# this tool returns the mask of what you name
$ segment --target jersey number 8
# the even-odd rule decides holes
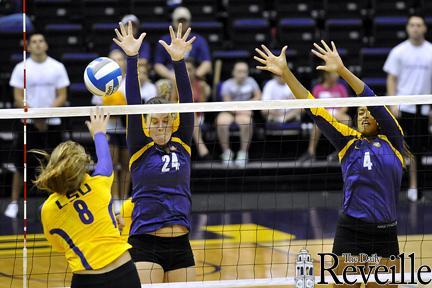
[[[77,211],[80,219],[84,224],[90,224],[94,221],[94,217],[93,215],[88,208],[88,207],[86,204],[83,200],[76,200],[73,204],[74,209]]]

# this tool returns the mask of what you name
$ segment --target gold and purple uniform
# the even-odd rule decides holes
[[[165,147],[159,147],[149,136],[149,132],[143,115],[129,115],[127,121],[127,141],[130,157],[130,168],[132,180],[132,200],[134,205],[130,235],[139,235],[155,231],[165,226],[180,225],[190,229],[191,194],[190,190],[191,156],[191,144],[194,125],[194,113],[181,113],[175,122],[172,136]],[[128,57],[127,62],[126,85],[126,96],[128,105],[136,105],[142,103],[139,89],[137,69],[137,57]],[[189,103],[193,102],[192,92],[184,60],[173,63],[180,103]]]
[[[403,132],[397,121],[388,109],[383,106],[369,106],[368,109],[377,122],[379,129],[379,134],[374,137],[365,137],[359,132],[339,122],[330,115],[326,109],[322,108],[305,109],[325,136],[339,152],[344,184],[343,214],[370,223],[390,223],[397,220],[397,206],[404,166],[404,159],[402,155],[404,148]],[[370,97],[376,96],[366,84],[364,90],[359,96]],[[314,98],[310,93],[309,97]]]
[[[79,189],[65,194],[52,193],[43,205],[41,215],[44,234],[54,249],[60,252],[64,252],[72,272],[101,269],[111,263],[132,247],[122,239],[118,230],[111,200],[111,188],[113,181],[113,168],[107,140],[104,133],[97,133],[94,137],[98,162],[92,175],[86,174]]]

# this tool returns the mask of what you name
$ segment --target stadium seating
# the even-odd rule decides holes
[[[303,17],[303,18],[316,17],[318,14],[318,10],[323,7],[317,4],[320,1],[310,0],[294,0],[290,1],[282,0],[276,0],[274,6],[275,11],[278,19],[290,17],[290,18],[294,18]]]
[[[154,45],[160,45],[158,44],[157,44],[159,39],[164,35],[168,33],[168,29],[167,29],[171,23],[172,22],[142,22],[140,26],[140,32],[144,31],[148,34],[147,35],[145,39],[150,42],[153,46],[154,48]]]
[[[328,19],[325,24],[326,30],[326,39],[331,40],[338,43],[338,48],[343,48],[348,50],[348,54],[355,53],[362,47],[364,34],[364,28],[362,20],[354,18],[352,19]]]
[[[219,1],[215,0],[185,0],[182,5],[187,6],[190,11],[192,15],[192,21],[203,21],[216,20],[217,18],[219,9],[218,4]]]
[[[269,22],[265,19],[240,19],[234,21],[231,28],[231,36],[232,42],[234,47],[240,47],[243,49],[251,49],[255,48],[258,44],[263,43],[267,43],[271,40],[270,33],[270,27]]]
[[[196,22],[194,21],[191,26],[192,26],[194,31],[207,39],[209,46],[211,50],[222,49],[224,46],[224,35],[223,24],[219,22],[215,21],[208,21]]]
[[[363,0],[349,0],[341,2],[341,1],[324,0],[324,4],[325,16],[327,18],[360,18],[366,16],[368,6],[368,2]]]
[[[45,26],[45,33],[46,39],[49,44],[50,50],[50,54],[55,57],[57,57],[62,53],[74,52],[78,52],[82,51],[84,44],[82,37],[82,33],[83,27],[81,24],[49,24]]]
[[[279,42],[281,46],[285,45],[289,45],[290,49],[294,49],[300,52],[298,54],[305,54],[301,52],[306,52],[310,51],[313,42],[317,41],[318,37],[317,36],[316,23],[314,19],[310,18],[282,18],[278,23],[278,28],[277,37]]]
[[[111,21],[116,22],[120,21],[122,16],[127,12],[129,7],[121,4],[119,0],[83,0],[84,5],[83,12],[83,18],[86,23],[91,24],[101,22]]]
[[[89,46],[91,51],[93,51],[102,55],[107,55],[109,51],[112,44],[112,39],[115,35],[114,29],[118,27],[118,23],[96,23],[91,26],[91,32],[87,38],[87,43]]]
[[[83,79],[83,75],[85,67],[92,61],[100,55],[93,53],[66,53],[61,56],[61,61],[65,66],[67,70],[71,83],[78,82],[82,83]]]
[[[248,1],[240,0],[228,0],[227,10],[229,19],[250,18],[263,18],[263,12],[265,11],[264,0],[252,0]]]
[[[389,48],[362,48],[360,52],[361,63],[362,71],[362,75],[365,77],[385,77],[385,72],[383,71],[383,67],[386,59],[391,49]]]
[[[81,1],[67,0],[35,0],[33,5],[34,9],[33,15],[37,15],[37,24],[42,27],[46,24],[65,23],[75,23],[82,19],[82,10]]]
[[[373,21],[373,36],[371,44],[376,47],[393,47],[406,39],[406,29],[407,17],[376,17]]]
[[[372,0],[372,11],[374,11],[375,16],[405,16],[412,12],[414,8],[415,0]]]
[[[131,4],[131,8],[130,12],[136,15],[143,21],[148,22],[170,21],[167,7],[163,1],[157,0],[132,0]]]

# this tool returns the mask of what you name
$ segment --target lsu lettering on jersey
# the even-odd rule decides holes
[[[78,190],[64,195],[57,193],[52,193],[42,206],[41,216],[44,234],[55,250],[63,252],[71,268],[72,272],[101,269],[111,263],[132,247],[122,239],[118,230],[111,200],[111,188],[114,176],[111,169],[100,169],[100,165],[104,162],[112,166],[108,145],[104,134],[100,133],[95,135],[95,141],[103,144],[95,146],[99,160],[102,153],[106,159],[97,163],[95,173],[103,175],[91,176],[87,174]],[[110,176],[105,176],[110,172]]]

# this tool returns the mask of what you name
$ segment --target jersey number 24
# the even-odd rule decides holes
[[[161,172],[164,173],[168,172],[172,169],[175,169],[177,172],[180,168],[180,163],[178,159],[178,157],[175,152],[171,153],[171,158],[170,155],[163,155],[162,158],[163,164],[164,162]],[[171,167],[169,167],[170,165],[171,163]]]

